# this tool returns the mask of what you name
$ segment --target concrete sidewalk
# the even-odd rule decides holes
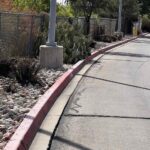
[[[83,77],[70,99],[59,124],[50,147],[51,150],[149,150],[150,148],[150,75],[150,38],[140,38],[129,43],[114,49],[106,54],[96,62],[86,74],[79,74],[77,75]]]

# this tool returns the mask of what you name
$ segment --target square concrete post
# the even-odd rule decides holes
[[[41,45],[40,48],[40,65],[41,67],[50,69],[51,68],[58,68],[63,66],[63,47],[61,46],[57,46],[57,42],[56,44],[55,39],[56,21],[56,0],[51,0],[50,7],[49,25],[48,40],[46,44],[47,45]]]
[[[56,47],[52,46],[42,45],[40,47],[40,65],[42,68],[46,68],[48,69],[52,68],[56,69],[57,68],[61,68],[63,65],[63,47],[61,46],[54,46]]]

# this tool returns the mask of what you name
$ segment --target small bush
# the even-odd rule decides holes
[[[38,80],[37,74],[40,68],[39,65],[35,59],[27,58],[10,58],[8,59],[0,60],[0,76],[8,77],[13,78],[15,78],[19,83],[23,85],[27,85],[29,83],[34,84],[38,83],[39,79]],[[7,90],[9,91],[10,89],[8,88]]]
[[[4,77],[8,76],[9,72],[10,74],[11,67],[9,66],[11,66],[10,62],[5,60],[1,60],[0,63],[0,75],[2,76],[6,76]]]
[[[13,70],[13,64],[15,63],[15,59],[3,59],[1,60],[0,61],[0,76],[2,76],[6,77],[10,76],[10,75]]]
[[[106,42],[111,43],[113,40],[111,36],[109,35],[100,35],[98,40],[104,42]]]
[[[123,32],[115,32],[114,35],[117,39],[118,40],[122,40],[123,38]]]
[[[123,36],[123,33],[119,32],[115,32],[114,35],[99,35],[97,38],[98,41],[107,42],[109,43],[114,42],[120,40],[122,40]]]
[[[62,24],[58,24],[57,29],[57,38],[58,44],[63,45],[64,49],[64,63],[73,64],[80,60],[85,58],[85,57],[90,55],[91,49],[90,47],[91,41],[87,36],[83,35],[82,31],[81,31],[79,26],[78,25],[74,25],[70,24],[67,22],[66,22]]]
[[[118,40],[117,36],[113,35],[114,36],[111,36],[113,42],[114,42]]]
[[[33,44],[32,52],[32,56],[34,57],[38,57],[39,55],[39,49],[40,45],[44,44],[45,42],[46,44],[47,34],[47,30],[46,30],[42,32],[40,32],[35,36]]]
[[[27,85],[29,83],[36,84],[37,82],[37,74],[39,70],[39,66],[35,60],[33,62],[33,59],[27,58],[21,58],[23,59],[18,59],[17,63],[14,66],[14,74],[18,82],[22,84],[23,85]]]

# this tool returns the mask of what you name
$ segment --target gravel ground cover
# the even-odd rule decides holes
[[[20,84],[14,79],[4,77],[0,76],[0,150],[2,150],[10,138],[22,121],[25,116],[49,87],[53,85],[53,84],[59,76],[61,76],[64,72],[70,68],[71,68],[71,65],[64,65],[63,69],[53,70],[54,69],[49,70],[43,69],[39,71],[38,76],[42,82],[42,86],[38,84],[33,86],[34,85],[30,84],[27,86],[23,86]]]

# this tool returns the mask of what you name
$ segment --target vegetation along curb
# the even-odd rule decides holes
[[[4,150],[27,150],[29,147],[35,135],[41,124],[48,112],[50,110],[57,98],[65,88],[78,71],[80,71],[83,66],[92,59],[100,54],[104,53],[104,52],[113,48],[121,45],[136,39],[138,37],[133,37],[133,38],[126,40],[110,46],[104,47],[106,48],[99,49],[91,54],[91,55],[84,60],[82,60],[77,63],[70,69],[61,76],[50,89],[46,91],[46,92],[39,100],[36,104],[26,116],[19,127],[18,128],[5,147]]]

